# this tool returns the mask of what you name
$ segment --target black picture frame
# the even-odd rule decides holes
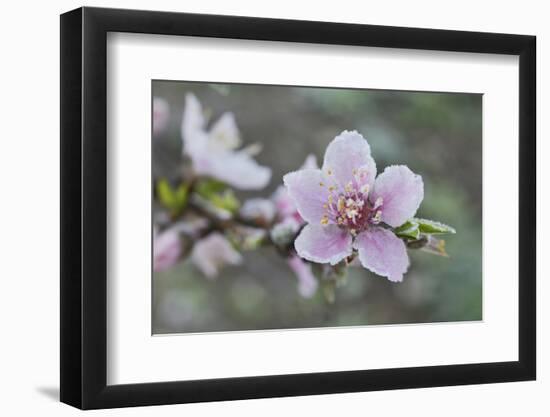
[[[536,376],[536,61],[536,38],[532,36],[288,20],[83,7],[61,15],[61,306],[60,310],[61,328],[61,401],[82,409],[104,408],[350,392],[533,380]],[[120,385],[107,386],[107,177],[106,44],[108,32],[120,32],[328,44],[515,55],[519,58],[519,361],[504,362],[282,375]]]

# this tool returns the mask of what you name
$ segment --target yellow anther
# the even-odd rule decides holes
[[[341,196],[338,200],[337,206],[337,210],[340,211],[342,211],[344,209],[345,205],[345,199],[342,197]]]
[[[321,182],[318,184],[322,187],[325,185],[323,184],[325,183]]]
[[[328,203],[331,204],[333,203],[333,195],[329,195],[328,198]]]
[[[328,204],[324,203],[326,204],[323,204],[323,208],[326,209],[328,208]]]
[[[329,221],[328,217],[327,216],[323,216],[323,218],[322,218],[320,223],[323,225],[327,225]]]
[[[369,186],[370,185],[367,184],[363,185],[360,189],[360,190],[363,194],[367,194],[369,191]]]
[[[328,168],[330,169],[327,169],[327,173],[329,176],[333,174],[333,173],[332,169]]]
[[[352,184],[350,181],[345,187],[345,191],[349,193],[352,192],[353,188]]]
[[[335,190],[335,186],[332,185],[328,187],[328,190],[331,192]]]

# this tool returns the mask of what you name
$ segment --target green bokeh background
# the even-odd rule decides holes
[[[168,271],[155,273],[153,277],[153,334],[170,333],[417,323],[482,320],[482,96],[478,94],[434,93],[419,92],[199,83],[168,81],[152,81],[153,96],[164,98],[170,105],[170,124],[166,132],[153,140],[153,174],[155,178],[177,176],[181,162],[181,143],[180,126],[186,93],[193,92],[215,120],[226,110],[235,114],[244,144],[261,143],[264,149],[255,159],[273,169],[271,183],[262,191],[237,193],[241,200],[254,196],[269,197],[280,184],[283,175],[300,167],[307,155],[313,152],[321,164],[325,148],[332,139],[343,130],[357,130],[368,139],[379,173],[388,165],[405,164],[424,179],[425,197],[417,216],[445,222],[456,228],[458,234],[445,237],[450,258],[439,257],[420,251],[409,250],[411,266],[402,283],[393,283],[362,268],[350,268],[347,285],[337,290],[335,304],[327,304],[320,290],[311,300],[300,297],[296,289],[297,281],[283,258],[270,248],[244,253],[244,264],[225,268],[216,280],[208,280],[186,259]]]

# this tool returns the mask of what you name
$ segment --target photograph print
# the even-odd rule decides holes
[[[482,320],[482,94],[309,87],[153,80],[151,85],[152,207],[152,285],[153,291],[152,334],[275,330],[353,326],[423,324]]]

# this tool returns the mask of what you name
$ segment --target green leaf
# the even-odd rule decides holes
[[[188,195],[189,191],[189,184],[181,183],[176,190],[175,195],[177,206],[179,209],[183,209],[187,202]]]
[[[413,220],[410,220],[405,223],[394,230],[395,234],[400,237],[411,239],[415,240],[419,238],[420,234],[419,224]]]
[[[164,207],[171,209],[175,206],[176,202],[176,197],[174,192],[172,188],[167,180],[163,178],[158,181],[156,187],[157,195],[160,202]]]
[[[228,189],[222,193],[216,194],[211,194],[207,199],[216,207],[225,210],[231,213],[235,213],[241,205],[239,201],[232,190]]]
[[[202,197],[206,199],[210,199],[213,195],[221,193],[227,189],[227,185],[220,181],[211,179],[205,179],[196,183],[194,190]]]
[[[426,219],[415,218],[411,220],[418,223],[419,231],[425,234],[455,234],[456,230],[452,227],[439,222],[434,221]]]
[[[240,206],[240,202],[236,197],[233,191],[224,183],[220,181],[212,179],[203,179],[196,183],[193,190],[201,197],[217,208],[233,213],[237,211]]]
[[[172,215],[177,215],[184,209],[187,202],[189,188],[189,184],[182,183],[175,189],[173,189],[169,182],[165,179],[161,179],[157,182],[156,189],[158,198],[161,204],[170,211]]]

